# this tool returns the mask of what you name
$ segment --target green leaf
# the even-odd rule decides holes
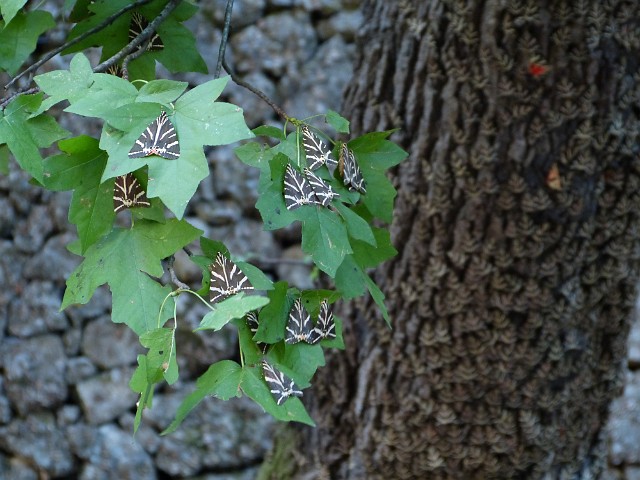
[[[151,383],[159,376],[164,377],[168,384],[173,384],[178,378],[178,366],[176,358],[175,337],[175,329],[171,328],[159,328],[145,333],[140,337],[140,343],[150,351],[147,354],[147,380]]]
[[[93,74],[93,83],[87,92],[82,96],[72,102],[70,106],[65,109],[65,111],[88,117],[102,118],[120,107],[134,102],[138,92],[136,88],[129,82],[117,76],[106,74]],[[158,113],[160,109],[158,105],[157,109]],[[146,126],[145,124],[140,131]]]
[[[114,181],[110,180],[100,184],[98,175],[88,179],[75,189],[69,211],[69,220],[77,226],[82,250],[83,254],[87,249],[111,230],[115,214],[113,208]]]
[[[371,279],[368,275],[365,275],[365,282],[374,301],[378,306],[380,310],[387,325],[391,328],[390,318],[388,312],[384,303],[385,296],[378,286]]]
[[[295,379],[297,385],[302,388],[308,387],[311,379],[319,367],[325,365],[325,361],[322,347],[318,344],[312,345],[302,342],[295,344],[287,344],[283,342],[274,346],[268,354],[269,362],[281,369],[287,375]]]
[[[390,131],[368,133],[349,142],[349,147],[358,154],[358,159],[363,162],[371,168],[378,170],[385,170],[397,165],[408,156],[407,152],[394,143],[385,139],[396,130],[388,130]]]
[[[171,219],[164,224],[146,221],[139,221],[130,229],[115,229],[108,235],[88,249],[84,260],[69,277],[61,309],[75,303],[86,304],[100,284],[108,283],[112,292],[113,300],[112,321],[126,324],[139,335],[161,326],[165,320],[172,317],[172,300],[167,302],[159,319],[160,306],[165,298],[172,291],[169,286],[163,287],[149,276],[160,277],[163,273],[161,260],[169,256],[198,237],[202,232],[185,222]]]
[[[196,383],[196,390],[185,398],[181,403],[177,410],[175,418],[171,423],[160,435],[165,435],[175,431],[191,411],[207,396],[212,395],[223,400],[227,400],[235,396],[240,396],[239,386],[241,381],[242,373],[242,368],[237,363],[230,360],[223,360],[210,366],[206,372],[199,377]]]
[[[261,366],[249,367],[244,366],[243,370],[242,381],[240,386],[245,393],[257,403],[263,407],[266,411],[277,419],[283,421],[295,421],[312,426],[316,426],[308,414],[299,398],[295,397],[291,397],[285,401],[282,405],[278,406],[273,398],[267,385],[263,377]]]
[[[285,140],[286,136],[282,129],[271,125],[263,125],[251,130],[257,136],[264,136],[278,139],[279,140]]]
[[[364,281],[365,274],[362,269],[355,260],[353,255],[347,255],[342,263],[336,272],[334,280],[337,289],[343,296],[346,299],[354,298],[363,295],[366,287]]]
[[[375,194],[370,193],[363,196],[363,203],[375,217],[379,218],[388,223],[392,222],[394,200],[397,193],[394,187],[383,172],[370,169],[366,170],[363,166],[361,169],[365,178],[368,192],[375,192]]]
[[[8,104],[4,111],[0,111],[0,143],[6,143],[19,165],[41,183],[44,183],[43,170],[43,161],[38,148],[49,147],[52,143],[66,136],[68,132],[60,128],[53,118],[43,114],[30,119],[31,114],[39,107],[42,99],[42,94],[37,95],[21,95]]]
[[[86,50],[91,47],[101,45],[106,47],[106,50],[115,49],[111,52],[103,52],[103,55],[119,51],[128,41],[128,32],[131,15],[130,13],[119,17],[99,31],[85,38],[79,42],[62,51],[62,55]],[[106,20],[110,16],[131,3],[129,0],[110,0],[108,1],[93,2],[83,8],[73,9],[79,21],[69,33],[67,41],[71,40],[90,30]],[[87,15],[90,11],[91,15]]]
[[[7,145],[0,145],[0,174],[9,175],[9,150]]]
[[[68,100],[72,103],[78,100],[87,94],[94,81],[92,69],[88,59],[82,54],[76,54],[71,61],[69,71],[63,70],[55,70],[35,77],[34,80],[41,90],[50,96],[43,101],[41,107],[36,113],[37,114],[47,110],[54,105],[64,100]]]
[[[258,346],[257,342],[253,340],[253,333],[249,328],[246,321],[246,317],[242,319],[237,319],[232,322],[238,330],[238,337],[241,354],[245,364],[256,364],[260,362],[263,354],[262,347]]]
[[[373,232],[376,240],[376,248],[370,245],[359,241],[352,241],[351,245],[354,251],[353,257],[359,265],[363,268],[375,267],[387,260],[394,257],[397,253],[390,240],[390,232],[382,228],[374,228]]]
[[[376,239],[369,223],[362,218],[362,217],[345,205],[339,202],[335,202],[335,207],[344,219],[346,225],[347,231],[352,238],[368,243],[375,247],[376,245]]]
[[[260,296],[246,296],[241,292],[215,305],[214,310],[206,314],[202,320],[197,330],[213,329],[215,331],[219,330],[233,319],[242,318],[249,312],[262,307],[269,302],[268,298]]]
[[[349,121],[334,111],[330,110],[326,114],[325,118],[328,124],[330,124],[337,132],[342,133],[349,133]]]
[[[325,208],[313,205],[300,207],[297,211],[304,215],[302,234],[302,248],[304,252],[310,255],[317,266],[331,277],[335,277],[336,271],[344,259],[345,255],[353,253],[348,240],[346,227],[332,212]]]
[[[269,163],[274,155],[272,149],[268,148],[264,148],[256,142],[250,142],[235,149],[235,153],[242,162],[250,166],[258,168],[261,170],[269,171]]]
[[[273,291],[266,292],[269,299],[269,304],[260,311],[259,320],[259,327],[254,337],[256,341],[273,344],[283,339],[285,328],[290,310],[293,303],[293,297],[288,297],[288,285],[286,281],[275,282]]]
[[[240,261],[235,261],[236,264],[244,274],[248,277],[250,282],[256,290],[272,290],[274,286],[273,282],[257,267],[249,263]]]
[[[35,10],[27,13],[20,12],[16,14],[8,25],[5,24],[4,28],[0,30],[0,67],[12,75],[16,72],[23,63],[36,48],[38,37],[44,32],[56,26],[51,13],[41,10]]]
[[[69,220],[77,225],[81,251],[82,252],[111,230],[114,217],[113,206],[113,180],[100,184],[100,177],[106,163],[106,154],[98,148],[97,140],[87,136],[81,136],[60,141],[58,145],[63,154],[47,158],[44,163],[44,185],[53,190],[64,190],[75,189],[69,211]]]
[[[176,123],[182,127],[180,139],[182,144],[207,145],[222,145],[253,137],[244,120],[242,109],[234,105],[222,102],[215,102],[230,78],[224,77],[200,85],[188,92],[178,99],[175,110]]]
[[[16,14],[25,4],[27,0],[0,0],[0,12],[5,25],[9,24]]]
[[[284,154],[279,153],[272,158],[269,162],[270,169],[261,171],[258,190],[259,196],[256,206],[260,213],[264,223],[265,230],[273,230],[282,228],[292,223],[296,218],[293,213],[286,209],[283,194],[284,171],[289,160]]]
[[[170,17],[158,26],[158,33],[165,44],[165,48],[156,54],[156,58],[172,73],[185,72],[192,72],[207,73],[208,70],[205,62],[198,52],[195,39],[191,31],[173,18]]]
[[[169,107],[171,103],[183,93],[187,87],[189,83],[160,79],[162,80],[153,80],[143,85],[139,91],[135,102],[140,102],[159,103]]]
[[[144,355],[138,355],[137,359],[138,365],[129,383],[130,388],[135,392],[140,393],[140,398],[137,404],[136,413],[134,421],[134,434],[137,430],[142,420],[142,414],[145,408],[151,408],[154,390],[153,385],[162,379],[162,375],[156,370],[151,369],[148,365],[148,358]],[[149,379],[151,370],[158,376],[150,382]]]

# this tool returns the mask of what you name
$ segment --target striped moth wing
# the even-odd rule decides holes
[[[366,193],[366,184],[352,150],[347,147],[346,143],[343,143],[340,151],[339,164],[339,169],[343,176],[343,183],[351,190],[356,190],[362,193]]]
[[[254,336],[257,332],[259,326],[258,311],[252,311],[246,314],[246,321],[249,328],[253,335]],[[257,342],[258,349],[259,347],[264,354],[268,348],[268,344],[260,342]]]
[[[336,338],[336,331],[335,322],[327,300],[326,299],[321,302],[319,315],[317,323],[310,336],[310,343],[313,344],[317,343],[323,339],[327,339],[331,340]]]
[[[210,276],[210,302],[214,303],[225,299],[244,290],[253,290],[254,288],[244,273],[239,269],[235,263],[228,259],[219,251],[214,262],[209,266]]]
[[[313,325],[309,314],[304,307],[300,298],[297,298],[290,312],[285,333],[285,342],[288,344],[295,344],[302,341],[309,342],[311,336]]]
[[[128,158],[139,158],[153,155],[157,155],[170,160],[179,158],[180,154],[180,148],[177,136],[176,130],[164,111],[141,133],[128,154]]]
[[[303,205],[318,204],[322,203],[318,199],[312,187],[306,177],[291,166],[291,164],[287,164],[284,179],[284,197],[286,208],[289,210],[293,210],[298,208]]]
[[[308,169],[315,170],[319,168],[326,164],[332,174],[338,164],[338,163],[333,156],[331,151],[327,145],[305,125],[302,128],[303,143],[308,164]]]
[[[129,42],[133,41],[149,24],[146,18],[136,11],[132,15],[129,27]],[[164,49],[164,45],[159,35],[155,31],[148,43],[146,49],[149,51],[156,51]]]
[[[293,396],[302,397],[304,393],[300,390],[298,390],[293,380],[289,378],[281,372],[277,370],[264,360],[262,363],[263,369],[263,374],[272,395],[277,404],[278,405],[282,405],[289,397]]]
[[[325,207],[335,198],[339,196],[338,192],[334,192],[331,186],[322,179],[316,175],[308,168],[306,168],[304,174],[316,197],[317,203],[318,203]]]
[[[145,208],[151,206],[145,192],[136,177],[131,173],[127,173],[127,174],[117,177],[115,181],[113,198],[114,204],[114,212],[118,213],[120,211],[125,209],[141,207]]]

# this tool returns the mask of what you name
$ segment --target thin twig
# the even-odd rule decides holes
[[[149,3],[153,0],[139,0],[121,9],[113,14],[96,26],[44,55],[42,58],[27,68],[16,76],[8,83],[4,87],[5,91],[7,89],[19,79],[25,75],[36,70],[45,63],[59,53],[68,48],[83,40],[89,36],[105,28],[122,15],[127,12],[142,5]]]
[[[265,93],[248,83],[240,79],[230,68],[227,63],[225,58],[222,59],[222,64],[224,68],[231,77],[232,80],[237,84],[247,89],[256,95],[264,101],[279,115],[287,121],[291,122],[293,119],[286,114],[283,109],[273,102]]]
[[[122,63],[122,78],[128,81],[129,77],[128,68],[129,63],[137,58],[146,52],[146,45],[134,52],[130,54],[125,57]]]
[[[175,258],[172,254],[167,260],[167,269],[170,275],[172,283],[178,287],[179,289],[183,289],[190,290],[190,287],[186,284],[182,282],[178,279],[176,274],[173,268],[174,260],[175,262]]]
[[[227,5],[225,11],[224,26],[222,34],[222,37],[219,49],[219,54],[215,72],[215,79],[219,78],[220,76],[223,60],[225,57],[226,48],[228,39],[231,21],[234,0],[227,0]]]
[[[39,92],[41,90],[37,87],[32,87],[34,88],[27,88],[19,90],[9,96],[5,99],[0,102],[0,111],[4,109],[14,98],[20,95],[27,94],[34,94]]]

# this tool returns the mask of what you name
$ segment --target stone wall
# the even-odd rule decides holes
[[[251,479],[271,443],[274,422],[247,398],[225,402],[209,399],[201,404],[175,433],[163,438],[158,433],[169,424],[180,400],[192,390],[194,380],[210,363],[237,355],[233,328],[217,334],[191,332],[207,310],[197,302],[180,302],[178,348],[181,379],[173,388],[161,387],[135,439],[131,437],[136,397],[127,387],[140,347],[134,335],[125,327],[109,321],[110,295],[106,288],[99,289],[90,304],[58,312],[66,277],[80,261],[64,248],[74,237],[74,227],[67,223],[69,195],[46,192],[29,184],[26,176],[13,167],[9,176],[0,178],[0,479],[36,480],[41,478],[118,479],[196,478],[204,480]],[[239,73],[285,108],[289,115],[300,117],[339,108],[341,92],[351,76],[352,42],[360,21],[357,0],[237,0],[228,60]],[[185,216],[212,238],[224,241],[235,254],[243,255],[268,270],[276,278],[286,278],[300,287],[309,286],[309,269],[300,263],[299,232],[293,227],[275,236],[263,231],[254,207],[258,175],[234,158],[232,147],[220,147],[208,152],[212,175],[202,183]],[[630,340],[628,384],[623,397],[615,401],[608,430],[611,469],[607,479],[640,479],[640,324],[636,322]],[[211,70],[216,64],[224,0],[204,2],[202,14],[189,24],[197,34],[199,47]],[[230,84],[225,98],[243,107],[249,126],[278,122],[270,108],[250,92]],[[179,256],[175,267],[182,280],[197,284],[200,272]],[[78,134],[85,131],[85,120],[64,115],[65,127]],[[208,75],[191,74],[181,77],[195,85],[211,79]],[[69,58],[52,61],[48,68],[65,68]],[[288,259],[275,265],[261,259]]]
[[[160,387],[137,435],[132,439],[136,396],[127,386],[142,347],[127,326],[110,323],[110,292],[102,286],[89,304],[58,312],[66,278],[80,260],[64,248],[74,237],[75,227],[67,222],[69,194],[54,194],[28,184],[28,177],[12,165],[9,177],[0,175],[0,479],[36,480],[45,478],[150,480],[159,478],[252,479],[271,443],[274,421],[247,397],[224,402],[210,398],[203,402],[174,434],[162,437],[158,433],[167,427],[181,399],[193,390],[194,381],[210,364],[224,358],[237,358],[237,341],[233,327],[218,333],[192,331],[207,311],[199,302],[180,300],[177,339],[180,382],[173,387]],[[239,74],[271,97],[291,115],[301,117],[340,108],[341,92],[351,75],[352,40],[361,18],[356,4],[331,0],[244,0],[235,4],[234,23],[227,58]],[[276,236],[264,231],[255,207],[258,174],[234,158],[233,146],[207,150],[212,175],[203,181],[185,216],[208,236],[225,242],[232,252],[260,265],[276,279],[287,279],[303,288],[311,286],[310,273],[299,246],[299,230],[294,227]],[[216,65],[224,1],[204,2],[202,14],[189,21],[197,35],[199,47],[212,72]],[[271,108],[243,88],[230,84],[223,98],[242,106],[249,126],[279,122]],[[179,255],[175,267],[180,279],[197,286],[201,272]],[[64,114],[63,125],[76,134],[86,132],[86,119]],[[180,77],[193,86],[211,79],[211,75],[188,74]],[[69,58],[52,60],[42,71],[67,67]],[[53,2],[47,2],[47,9],[60,15]],[[62,36],[53,34],[48,40],[53,46]],[[159,75],[167,79],[170,75],[160,68]]]

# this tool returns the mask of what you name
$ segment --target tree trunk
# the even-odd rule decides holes
[[[627,337],[639,273],[640,105],[640,18],[635,1],[408,1],[370,0],[363,3],[365,22],[358,41],[359,55],[344,107],[355,134],[400,126],[395,138],[411,155],[394,173],[399,193],[392,232],[400,255],[375,274],[386,296],[394,329],[387,329],[371,300],[345,311],[347,352],[331,353],[315,384],[309,408],[318,428],[289,428],[281,438],[264,476],[274,478],[389,479],[596,478],[606,461],[602,432],[610,401],[620,392]]]

